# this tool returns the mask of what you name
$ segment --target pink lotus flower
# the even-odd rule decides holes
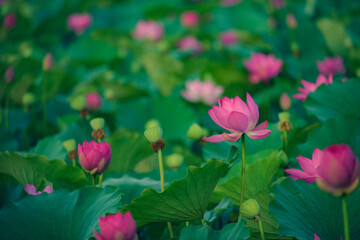
[[[224,7],[228,7],[233,6],[241,2],[243,0],[221,0],[221,1],[220,5]]]
[[[135,27],[135,29],[132,35],[133,37],[134,38],[140,40],[151,40],[156,41],[160,39],[162,37],[163,33],[163,26],[154,21],[145,21],[141,20],[139,21],[138,21]]]
[[[102,105],[102,101],[101,97],[98,93],[94,92],[95,93],[90,93],[85,96],[86,101],[86,105],[88,109],[95,110],[99,109]]]
[[[87,13],[81,14],[74,13],[69,16],[67,22],[69,28],[77,34],[79,35],[84,32],[84,30],[90,26],[92,22],[92,17],[91,15]]]
[[[343,59],[340,57],[333,57],[335,58],[326,57],[324,61],[317,61],[317,67],[320,73],[322,73],[326,75],[337,74],[341,74],[346,72],[346,70],[343,64]]]
[[[271,0],[270,2],[273,7],[277,9],[280,9],[284,7],[285,6],[285,2],[282,0]]]
[[[234,31],[227,31],[220,33],[220,39],[223,45],[226,46],[232,45],[237,43],[239,39],[237,33]]]
[[[316,83],[312,83],[304,80],[301,80],[302,85],[303,83],[304,88],[298,88],[298,91],[301,93],[295,94],[293,96],[294,98],[299,100],[301,101],[305,101],[309,93],[314,92],[321,84],[325,84],[327,85],[333,83],[333,78],[331,74],[327,79],[324,75],[320,74],[319,75],[317,78]]]
[[[17,20],[17,18],[15,14],[11,13],[9,14],[7,14],[4,19],[3,26],[7,29],[11,29],[15,27]]]
[[[321,240],[318,236],[318,235],[314,233],[314,240]]]
[[[202,52],[202,48],[201,44],[195,37],[191,36],[187,36],[183,38],[178,42],[178,49],[182,51],[190,51],[194,54],[198,54]]]
[[[291,100],[288,94],[287,93],[283,93],[280,98],[280,106],[282,110],[286,111],[290,109],[291,105]]]
[[[193,11],[185,11],[187,12],[183,12],[180,17],[181,24],[186,27],[194,27],[198,25],[199,23],[199,14]]]
[[[359,164],[358,160],[348,145],[344,144],[337,145],[332,145],[324,149],[323,153],[320,157],[320,163],[317,170],[318,174],[317,185],[324,191],[334,194],[335,196],[339,196],[345,193],[349,194],[357,188],[359,184],[360,170]]]
[[[286,21],[287,25],[290,29],[294,29],[296,28],[298,24],[296,19],[294,15],[290,13],[289,12],[286,16]]]
[[[45,71],[50,71],[52,68],[54,64],[54,61],[51,53],[47,53],[43,60],[42,64],[44,72]]]
[[[97,240],[134,240],[138,239],[136,232],[136,224],[129,210],[123,215],[119,212],[115,214],[111,214],[104,217],[99,217],[99,224],[100,234],[93,230],[94,235]]]
[[[247,104],[241,100],[238,96],[233,99],[229,99],[228,97],[223,97],[223,99],[219,101],[219,106],[213,106],[213,108],[208,111],[210,116],[215,123],[226,130],[230,131],[230,134],[226,133],[211,136],[202,140],[209,142],[221,142],[225,141],[234,142],[240,139],[241,135],[245,133],[252,139],[256,140],[260,140],[265,138],[272,132],[266,129],[269,122],[266,121],[256,126],[259,118],[259,112],[258,107],[251,97],[249,93],[247,93]]]
[[[52,189],[51,185],[46,186],[42,191],[36,191],[36,189],[34,185],[27,184],[24,189],[24,191],[25,191],[30,195],[38,195],[44,192],[51,193],[52,193],[53,189]]]
[[[291,169],[283,170],[286,172],[291,176],[294,180],[301,179],[308,183],[311,183],[316,181],[318,176],[318,168],[320,163],[320,159],[323,153],[320,149],[316,148],[314,149],[312,156],[312,160],[309,159],[301,156],[301,155],[297,157],[298,162],[303,170],[303,171],[296,169]]]
[[[255,53],[251,55],[250,60],[246,61],[244,61],[244,64],[247,69],[250,73],[250,82],[253,83],[257,83],[261,81],[267,82],[273,77],[277,76],[281,71],[282,66],[283,62],[280,60],[275,58],[273,54],[266,55],[262,53]]]
[[[203,102],[206,104],[210,105],[215,104],[225,89],[221,86],[216,86],[213,82],[209,81],[202,82],[198,79],[197,79],[193,81],[186,81],[186,90],[181,91],[181,95],[187,100],[191,102]]]
[[[15,78],[14,69],[13,67],[8,67],[8,69],[6,70],[4,78],[5,78],[5,82],[9,84],[9,83],[13,82]]]
[[[109,144],[105,142],[101,143],[100,142],[98,143],[92,140],[93,141],[89,142],[84,141],[83,144],[84,145],[78,144],[78,150],[79,162],[82,167],[85,171],[90,172],[93,174],[100,174],[104,172],[107,168],[110,162],[112,155],[111,149]]]

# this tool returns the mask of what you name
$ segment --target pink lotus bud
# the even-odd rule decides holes
[[[202,102],[208,105],[212,105],[215,104],[222,94],[224,90],[225,89],[221,86],[216,86],[213,82],[209,81],[202,82],[198,79],[197,79],[193,81],[187,81],[186,84],[186,90],[181,91],[181,95],[187,100],[191,102]]]
[[[278,59],[275,58],[273,54],[266,55],[262,53],[253,53],[250,58],[250,60],[244,61],[244,64],[247,69],[250,73],[250,82],[253,83],[257,83],[261,81],[267,82],[272,78],[278,75],[281,71],[282,66],[283,64],[282,60]]]
[[[336,74],[342,74],[346,72],[346,70],[343,63],[343,59],[340,57],[333,57],[335,58],[326,57],[324,61],[317,61],[317,67],[320,73],[327,75]]]
[[[101,97],[98,93],[94,92],[95,93],[90,93],[85,96],[86,104],[87,108],[91,110],[98,110],[102,105],[102,101]]]
[[[247,104],[242,100],[238,96],[233,99],[229,99],[228,97],[223,97],[223,99],[219,101],[219,106],[214,106],[208,112],[213,121],[221,127],[231,132],[229,133],[225,132],[221,134],[211,136],[202,140],[209,142],[221,142],[226,141],[233,142],[238,141],[243,134],[245,134],[252,139],[256,140],[260,140],[265,138],[272,132],[266,129],[268,125],[268,121],[263,122],[257,126],[256,125],[259,119],[259,111],[257,105],[252,98],[248,92],[247,94]]]
[[[221,1],[220,5],[224,7],[228,7],[233,6],[241,2],[243,0],[221,0]]]
[[[319,187],[324,191],[331,193],[336,196],[339,196],[345,193],[349,194],[357,188],[359,184],[360,170],[359,164],[358,160],[348,145],[342,144],[337,145],[332,145],[323,150],[323,153],[320,158],[320,163],[318,169],[318,176],[317,183]]]
[[[133,37],[134,38],[140,40],[151,40],[155,41],[160,40],[163,34],[163,26],[154,21],[145,21],[141,20],[139,21],[138,21],[135,27],[135,29],[132,35]]]
[[[4,77],[7,84],[8,82],[8,84],[14,81],[15,77],[14,71],[13,67],[8,67],[7,72],[6,70],[5,75]]]
[[[270,2],[273,7],[277,9],[280,9],[284,7],[285,6],[285,2],[282,0],[271,0]]]
[[[87,28],[91,25],[92,21],[92,17],[91,15],[87,13],[81,14],[74,13],[69,16],[67,22],[69,29],[75,32],[75,33],[79,35],[84,32],[86,28]]]
[[[15,27],[17,20],[17,18],[15,14],[11,13],[9,14],[7,14],[4,19],[3,26],[7,29],[11,29]]]
[[[188,27],[194,27],[198,25],[199,23],[199,14],[193,11],[186,11],[181,14],[180,20],[183,26]]]
[[[314,233],[314,240],[321,240],[318,236],[318,235]]]
[[[100,234],[93,230],[94,235],[97,240],[134,240],[138,239],[136,232],[136,224],[129,210],[123,215],[119,212],[115,214],[110,214],[104,217],[99,217],[99,224]]]
[[[287,93],[283,93],[280,98],[280,105],[282,109],[282,110],[286,111],[290,109],[291,105],[291,100],[288,94]]]
[[[195,55],[200,54],[202,51],[202,46],[201,44],[195,37],[191,36],[187,36],[181,39],[180,40],[177,45],[179,50],[182,51],[189,51],[193,53]]]
[[[82,167],[85,171],[89,172],[92,174],[100,174],[104,172],[107,168],[110,162],[112,155],[111,149],[109,144],[105,142],[101,143],[96,142],[92,140],[93,141],[89,142],[84,141],[83,144],[84,145],[78,144],[78,150],[79,162]]]
[[[50,71],[52,68],[54,64],[54,61],[51,53],[47,53],[43,60],[42,67],[43,65],[43,71]]]
[[[27,184],[24,189],[24,191],[25,191],[30,195],[38,195],[44,192],[51,193],[52,193],[53,189],[52,189],[51,185],[46,186],[42,191],[36,191],[36,189],[34,185]]]
[[[324,75],[320,74],[319,75],[317,78],[316,83],[309,82],[304,80],[301,80],[302,85],[303,83],[304,88],[298,88],[299,93],[292,96],[296,99],[297,99],[301,101],[305,101],[309,93],[313,92],[322,84],[327,84],[325,85],[332,84],[333,82],[333,78],[331,74],[327,79]]]
[[[239,39],[237,33],[234,31],[227,31],[220,33],[220,39],[223,45],[226,46],[232,45],[237,43]]]
[[[290,13],[286,15],[286,21],[287,25],[290,29],[294,29],[296,28],[298,24],[297,25],[297,21],[294,15]]]

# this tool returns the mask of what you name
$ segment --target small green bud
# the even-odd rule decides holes
[[[166,160],[166,163],[169,167],[174,169],[178,169],[181,164],[182,164],[184,159],[183,160],[183,156],[177,153],[174,153],[174,154],[167,156],[165,162]]]
[[[111,88],[107,88],[105,91],[105,95],[104,93],[106,99],[111,100],[113,100],[115,97],[115,90]]]
[[[153,143],[153,142],[157,142],[162,136],[162,129],[159,127],[151,127],[153,128],[148,128],[144,133],[145,136],[149,141]]]
[[[197,140],[203,137],[204,135],[204,129],[197,124],[198,123],[193,123],[190,127],[187,132],[187,137],[191,140]]]
[[[154,119],[151,119],[147,121],[145,125],[145,130],[153,127],[160,127],[160,122],[158,120]]]
[[[255,199],[248,199],[248,200],[242,203],[240,209],[241,214],[245,217],[248,218],[256,218],[254,217],[260,214],[260,207],[258,203]]]
[[[81,111],[82,110],[86,108],[86,100],[84,96],[82,95],[80,96],[78,96],[74,98],[70,101],[70,105],[73,109]]]
[[[74,139],[70,139],[68,140],[67,140],[62,143],[67,152],[70,152],[75,151],[76,147],[76,143]]]
[[[289,121],[290,120],[290,116],[289,112],[282,112],[278,114],[280,121]]]
[[[35,98],[33,94],[31,93],[25,93],[22,98],[22,102],[24,106],[28,106],[33,104],[35,100]]]
[[[102,118],[95,118],[91,120],[90,123],[90,124],[93,129],[93,130],[97,130],[105,128],[104,127],[104,119]]]

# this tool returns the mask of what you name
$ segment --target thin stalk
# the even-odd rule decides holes
[[[9,127],[9,97],[6,97],[5,110],[5,124],[7,130]]]
[[[100,174],[99,179],[99,186],[101,189],[102,186],[103,174]]]
[[[76,158],[72,159],[73,167],[76,167],[76,159],[74,159]]]
[[[287,130],[283,131],[283,143],[284,151],[286,154],[287,148],[287,131],[285,131]]]
[[[2,108],[0,104],[0,126],[2,123]]]
[[[47,83],[48,73],[46,72],[45,71],[43,75],[42,88],[42,92],[41,99],[43,111],[43,124],[42,122],[43,128],[45,135],[47,135],[47,118],[46,109],[47,91]]]
[[[343,212],[344,226],[344,230],[345,240],[350,240],[349,224],[348,217],[347,207],[346,200],[346,196],[345,194],[341,197],[342,199],[342,208]]]
[[[205,221],[202,217],[201,221],[203,226],[206,226]]]
[[[263,231],[262,223],[260,217],[261,216],[259,216],[254,217],[258,220],[259,226],[261,237],[262,240],[265,240],[264,229]]]
[[[95,187],[95,174],[90,175],[92,176],[92,186]]]
[[[241,138],[242,144],[242,169],[241,186],[241,193],[240,198],[239,209],[241,209],[240,208],[244,198],[244,193],[245,175],[246,156],[245,149],[245,134],[243,134]],[[239,218],[241,217],[241,213],[240,210],[239,211]]]
[[[189,221],[187,221],[185,222],[186,226],[189,226]]]
[[[165,188],[164,187],[164,169],[163,165],[162,152],[160,148],[158,151],[159,168],[160,173],[161,187],[161,192],[163,192]],[[167,222],[168,229],[169,231],[170,239],[172,239],[174,238],[172,229],[171,222]]]
[[[97,140],[99,144],[100,142],[101,144],[101,139],[100,138]]]

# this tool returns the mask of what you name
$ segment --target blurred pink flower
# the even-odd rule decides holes
[[[343,59],[340,57],[333,57],[335,58],[326,57],[324,61],[317,61],[317,67],[320,73],[322,73],[326,75],[337,74],[342,74],[346,72],[346,70],[343,64]]]
[[[290,29],[294,29],[296,28],[298,24],[296,19],[294,15],[295,14],[288,13],[286,16],[286,21],[287,25]]]
[[[15,27],[17,20],[17,18],[15,14],[13,13],[9,13],[11,14],[7,14],[4,19],[3,26],[7,29],[11,29]]]
[[[243,0],[221,0],[220,5],[224,7],[228,7],[233,6],[241,2]]]
[[[183,12],[180,17],[180,20],[183,26],[188,27],[194,27],[198,25],[199,24],[199,20],[200,18],[198,13],[193,11],[185,11],[187,12]]]
[[[244,61],[244,64],[247,69],[250,73],[250,82],[253,83],[257,83],[261,81],[267,82],[273,77],[277,76],[281,71],[282,66],[283,64],[282,60],[278,59],[275,58],[273,54],[266,55],[262,53],[253,53],[250,58],[250,60]]]
[[[87,13],[81,14],[74,13],[69,16],[67,22],[69,28],[77,34],[79,35],[84,32],[84,30],[90,26],[92,22],[92,17],[91,15]]]
[[[5,80],[5,82],[9,84],[10,83],[14,81],[15,77],[14,68],[10,66],[6,71],[4,76]]]
[[[201,44],[195,37],[191,36],[187,36],[181,39],[180,39],[177,45],[179,50],[186,51],[190,51],[194,54],[198,54],[202,52],[202,46]]]
[[[230,30],[230,31],[221,32],[220,35],[220,39],[223,45],[225,46],[232,45],[237,43],[239,39],[237,33],[234,31]]]
[[[90,93],[85,96],[86,104],[87,108],[92,110],[96,110],[100,108],[102,105],[102,101],[101,97],[98,93],[94,92],[95,93]]]
[[[160,39],[162,37],[163,33],[163,26],[154,21],[145,21],[141,20],[136,23],[136,24],[134,32],[132,34],[133,38],[140,40],[144,39],[145,40],[151,40],[156,41]]]
[[[301,93],[295,94],[293,96],[294,98],[299,100],[301,101],[305,101],[309,93],[314,92],[321,84],[325,84],[327,85],[333,83],[333,78],[331,74],[327,79],[324,75],[320,74],[319,74],[317,78],[316,83],[309,82],[304,80],[301,80],[302,85],[303,83],[304,88],[298,88],[298,91]]]
[[[316,148],[314,149],[312,156],[312,160],[309,159],[301,156],[301,155],[297,157],[298,162],[303,170],[304,171],[302,171],[298,169],[289,169],[283,171],[287,172],[294,180],[301,179],[308,183],[316,182],[318,175],[318,169],[320,162],[321,157],[323,153],[320,149]]]
[[[280,99],[280,106],[282,110],[286,111],[290,109],[291,105],[291,100],[288,94],[284,92],[281,96]]]
[[[100,142],[96,142],[92,140],[92,141],[88,142],[84,141],[83,144],[84,145],[78,144],[78,150],[79,162],[82,167],[85,171],[90,172],[93,174],[101,174],[107,169],[110,162],[112,156],[112,152],[109,144],[105,142],[101,143]]]
[[[285,4],[284,0],[270,0],[271,5],[275,8],[278,9],[282,8],[286,5]]]
[[[53,189],[52,189],[51,185],[46,186],[42,191],[36,191],[36,189],[34,185],[27,184],[24,189],[24,191],[25,191],[30,195],[38,195],[44,192],[51,193],[52,193]]]
[[[54,61],[51,53],[47,53],[43,60],[42,64],[43,68],[43,71],[50,71],[52,68],[54,64]]]
[[[319,178],[317,180],[318,185],[322,190],[333,194],[339,196],[345,193],[349,194],[356,189],[359,184],[360,171],[359,162],[358,160],[349,146],[345,144],[341,144],[337,145],[332,145],[324,149],[322,155],[320,155],[320,163],[317,170]]]
[[[221,86],[216,86],[213,82],[209,81],[202,82],[198,79],[197,79],[193,81],[186,81],[186,89],[181,92],[181,95],[187,100],[191,102],[203,102],[208,105],[212,105],[215,104],[222,94],[224,90],[225,89]]]
[[[0,5],[4,4],[6,0],[0,0]]]
[[[321,240],[318,236],[318,235],[314,233],[314,240]]]
[[[104,217],[99,216],[99,224],[100,234],[93,230],[94,235],[97,240],[134,240],[138,239],[136,232],[136,224],[129,210],[123,215],[119,212],[115,214],[110,214]]]
[[[221,127],[231,132],[229,134],[224,132],[223,134],[214,135],[202,140],[209,142],[221,142],[225,141],[234,142],[240,139],[241,135],[245,133],[252,139],[256,140],[260,140],[265,138],[272,132],[266,129],[269,123],[266,121],[256,126],[259,118],[259,112],[258,107],[251,97],[249,93],[247,93],[247,104],[242,100],[238,96],[233,99],[229,99],[228,97],[223,97],[223,99],[218,101],[219,106],[214,106],[208,112],[213,121]]]

